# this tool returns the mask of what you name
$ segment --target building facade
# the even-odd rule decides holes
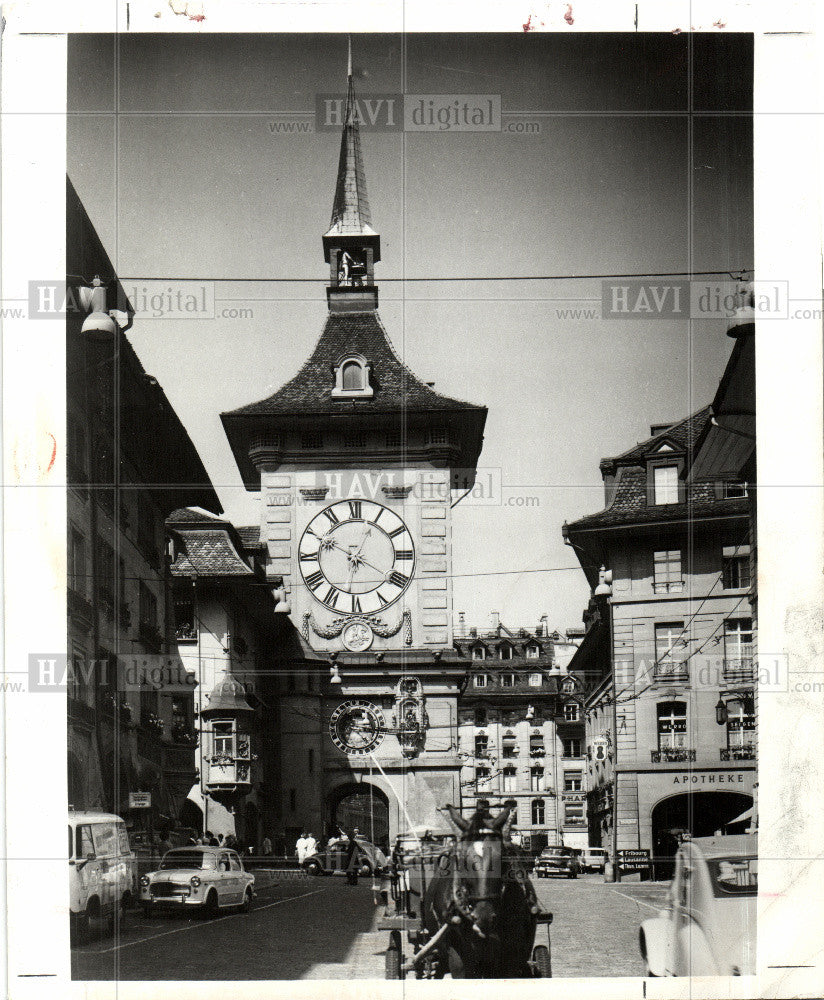
[[[751,585],[750,502],[747,483],[739,476],[693,482],[690,475],[696,447],[711,420],[709,407],[678,423],[652,427],[650,438],[620,456],[601,461],[607,503],[603,511],[564,526],[565,539],[574,549],[593,589],[585,637],[569,666],[586,677],[587,765],[590,837],[610,850],[645,849],[660,860],[664,872],[684,831],[699,837],[723,829],[751,806],[756,773],[754,677],[754,626],[750,601]]]
[[[133,314],[112,265],[70,181],[67,185],[67,422],[68,798],[74,808],[99,808],[123,814],[135,831],[175,823],[194,775],[194,750],[178,723],[181,716],[180,696],[157,690],[152,681],[153,657],[163,657],[173,651],[169,631],[167,568],[164,545],[164,519],[182,501],[219,511],[219,502],[196,451],[158,382],[144,371],[126,335]],[[150,809],[130,809],[130,792],[151,792]],[[191,718],[191,691],[185,713]]]
[[[494,803],[514,798],[518,804],[513,823],[513,836],[532,851],[553,843],[585,848],[587,841],[585,780],[583,682],[555,660],[554,639],[521,629],[516,634],[499,625],[491,631],[470,630],[470,635],[455,639],[455,646],[467,664],[467,678],[459,704],[458,751],[462,760],[461,785],[463,807],[470,813],[482,798]]]
[[[370,823],[393,835],[404,827],[440,823],[439,806],[460,801],[461,761],[457,753],[457,702],[466,667],[452,643],[452,485],[473,485],[487,409],[442,395],[420,380],[400,361],[379,318],[375,267],[380,259],[380,236],[373,227],[367,198],[354,89],[350,78],[331,224],[322,241],[328,267],[327,316],[318,342],[300,372],[268,398],[222,415],[224,427],[247,489],[261,492],[261,538],[268,547],[268,579],[287,593],[295,635],[285,641],[292,651],[280,660],[283,752],[293,764],[282,790],[282,807],[293,831],[304,825],[352,824],[369,802]]]

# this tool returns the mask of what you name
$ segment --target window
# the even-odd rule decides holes
[[[509,766],[503,769],[502,776],[502,790],[504,793],[517,791],[517,771],[515,767]]]
[[[212,740],[213,754],[217,756],[225,756],[234,758],[235,754],[235,746],[233,724],[231,721],[213,722],[212,733]]]
[[[483,661],[486,657],[486,651],[484,647],[479,646],[474,648],[472,652],[472,656],[473,660]]]
[[[748,484],[744,482],[732,481],[724,481],[722,489],[722,495],[724,499],[740,498],[744,498],[748,497]]]
[[[113,610],[114,602],[115,574],[115,561],[114,550],[110,544],[98,535],[96,552],[97,560],[96,572],[97,580],[97,591],[98,599],[108,607],[109,611]]]
[[[571,701],[565,703],[564,708],[564,720],[568,722],[575,722],[579,721],[579,706],[577,702]]]
[[[666,679],[676,677],[683,678],[686,673],[686,667],[683,660],[687,647],[681,643],[684,631],[684,625],[683,622],[657,623],[655,627],[655,678]]]
[[[505,673],[501,675],[501,687],[514,687],[514,675],[510,673]]]
[[[526,647],[526,657],[530,659],[535,659],[539,657],[540,651],[539,647],[535,645],[530,645]]]
[[[158,716],[159,698],[158,691],[150,687],[141,687],[140,694],[140,711],[141,723],[147,724],[151,718]]]
[[[487,710],[481,707],[474,710],[474,724],[477,726],[485,726],[487,723]]]
[[[426,442],[429,445],[440,445],[448,443],[448,435],[446,429],[442,427],[438,428],[431,428],[427,431]]]
[[[531,805],[531,818],[533,826],[542,825],[545,823],[545,801],[542,799],[533,799]]]
[[[681,550],[667,550],[665,551],[655,551],[654,556],[654,593],[682,592],[683,587],[681,561]]]
[[[487,687],[488,683],[487,675],[483,674],[476,674],[474,677],[474,686],[477,688],[483,688]]]
[[[578,792],[582,791],[583,775],[581,771],[564,771],[564,792]]]
[[[572,678],[568,678],[563,685],[563,691],[568,694],[575,691],[575,683]]]
[[[478,767],[475,772],[475,780],[476,790],[481,791],[486,784],[490,781],[490,769],[486,767]]]
[[[345,390],[360,390],[364,388],[364,370],[359,362],[353,360],[345,362],[342,368],[342,388]]]
[[[331,394],[333,398],[372,398],[373,390],[370,384],[370,363],[360,355],[342,359],[334,368],[335,380]]]
[[[664,702],[657,705],[658,750],[680,749],[686,747],[686,704],[682,702]]]
[[[530,756],[541,756],[545,754],[545,746],[543,734],[534,734],[530,736]]]
[[[157,599],[155,595],[143,581],[142,579],[139,583],[139,615],[141,621],[152,627],[157,627]]]
[[[343,447],[349,449],[361,449],[366,447],[367,443],[367,438],[365,433],[351,433],[343,436]]]
[[[86,577],[86,545],[84,537],[76,528],[71,527],[69,534],[68,569],[68,586],[77,593],[83,595],[87,594]]]
[[[750,674],[753,667],[753,624],[751,618],[725,620],[724,643],[724,674]]]
[[[508,645],[502,645],[499,650],[499,658],[502,660],[510,660],[513,654],[512,647]]]
[[[323,449],[323,438],[320,433],[306,432],[301,435],[300,445],[302,449]]]
[[[544,782],[545,772],[543,767],[532,767],[530,770],[530,790],[534,792],[545,790]]]
[[[475,755],[478,757],[483,757],[488,756],[488,738],[486,734],[478,734],[475,738]]]
[[[655,505],[675,504],[679,502],[678,491],[678,467],[674,465],[658,466],[653,469],[653,493]]]
[[[753,703],[751,700],[736,699],[727,702],[728,717],[727,722],[727,747],[734,750],[754,750],[754,741],[755,719]]]
[[[529,685],[533,687],[540,687],[543,682],[543,676],[539,673],[533,673],[529,675]]]
[[[750,545],[739,545],[737,546],[725,546],[722,550],[722,585],[724,589],[745,589],[751,586],[750,566]]]
[[[505,735],[502,740],[502,756],[505,758],[516,758],[518,755],[518,749],[516,737],[513,735]]]
[[[77,826],[76,837],[76,849],[75,856],[79,859],[83,859],[96,856],[95,853],[91,825],[84,825]]]
[[[580,738],[565,738],[562,740],[563,752],[562,756],[565,758],[578,758],[582,756],[582,742]]]
[[[174,601],[175,632],[177,641],[190,641],[198,639],[195,625],[195,619],[194,598],[192,592],[175,596]]]

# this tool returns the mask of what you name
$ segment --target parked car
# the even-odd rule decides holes
[[[582,870],[604,873],[607,861],[609,861],[609,853],[606,849],[599,847],[588,847],[583,850],[581,857]]]
[[[676,855],[674,875],[667,898],[667,906],[658,916],[643,922],[639,934],[640,948],[648,976],[748,975],[755,972],[757,885],[758,864],[756,835],[733,835],[701,838],[683,842]]]
[[[534,873],[539,879],[556,875],[562,875],[573,879],[577,878],[581,870],[581,865],[579,854],[575,849],[564,846],[552,846],[544,849],[539,856],[535,864]]]
[[[303,860],[303,867],[311,875],[345,873],[349,848],[349,841],[337,842],[330,846],[323,847]],[[357,855],[357,870],[359,875],[364,876],[382,873],[388,866],[388,860],[382,849],[358,836],[355,840]]]
[[[248,913],[254,897],[254,876],[245,870],[239,857],[235,851],[223,848],[197,845],[171,849],[163,857],[157,870],[140,877],[140,902],[146,915],[150,915],[155,909],[198,910],[208,915],[214,915],[223,908],[239,907]]]
[[[126,827],[122,818],[113,814],[69,810],[68,818],[68,857],[70,881],[70,928],[72,939],[78,942],[87,940],[93,927],[99,931],[108,922],[113,927],[124,915],[124,911],[135,901],[137,893],[137,873],[135,856],[131,849]]]

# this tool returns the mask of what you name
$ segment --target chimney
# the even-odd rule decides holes
[[[465,611],[458,611],[458,617],[457,634],[459,638],[463,638],[466,634],[465,615]]]
[[[500,613],[497,611],[491,611],[490,616],[493,630],[498,630],[500,627]]]

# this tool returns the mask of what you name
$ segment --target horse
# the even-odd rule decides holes
[[[423,902],[423,921],[438,956],[437,965],[441,975],[448,969],[453,978],[525,978],[533,975],[529,963],[534,941],[539,909],[534,890],[522,865],[510,845],[504,841],[503,829],[517,803],[510,799],[495,819],[481,806],[468,821],[451,804],[443,807],[460,833],[456,846],[439,857],[437,874],[428,885]]]

